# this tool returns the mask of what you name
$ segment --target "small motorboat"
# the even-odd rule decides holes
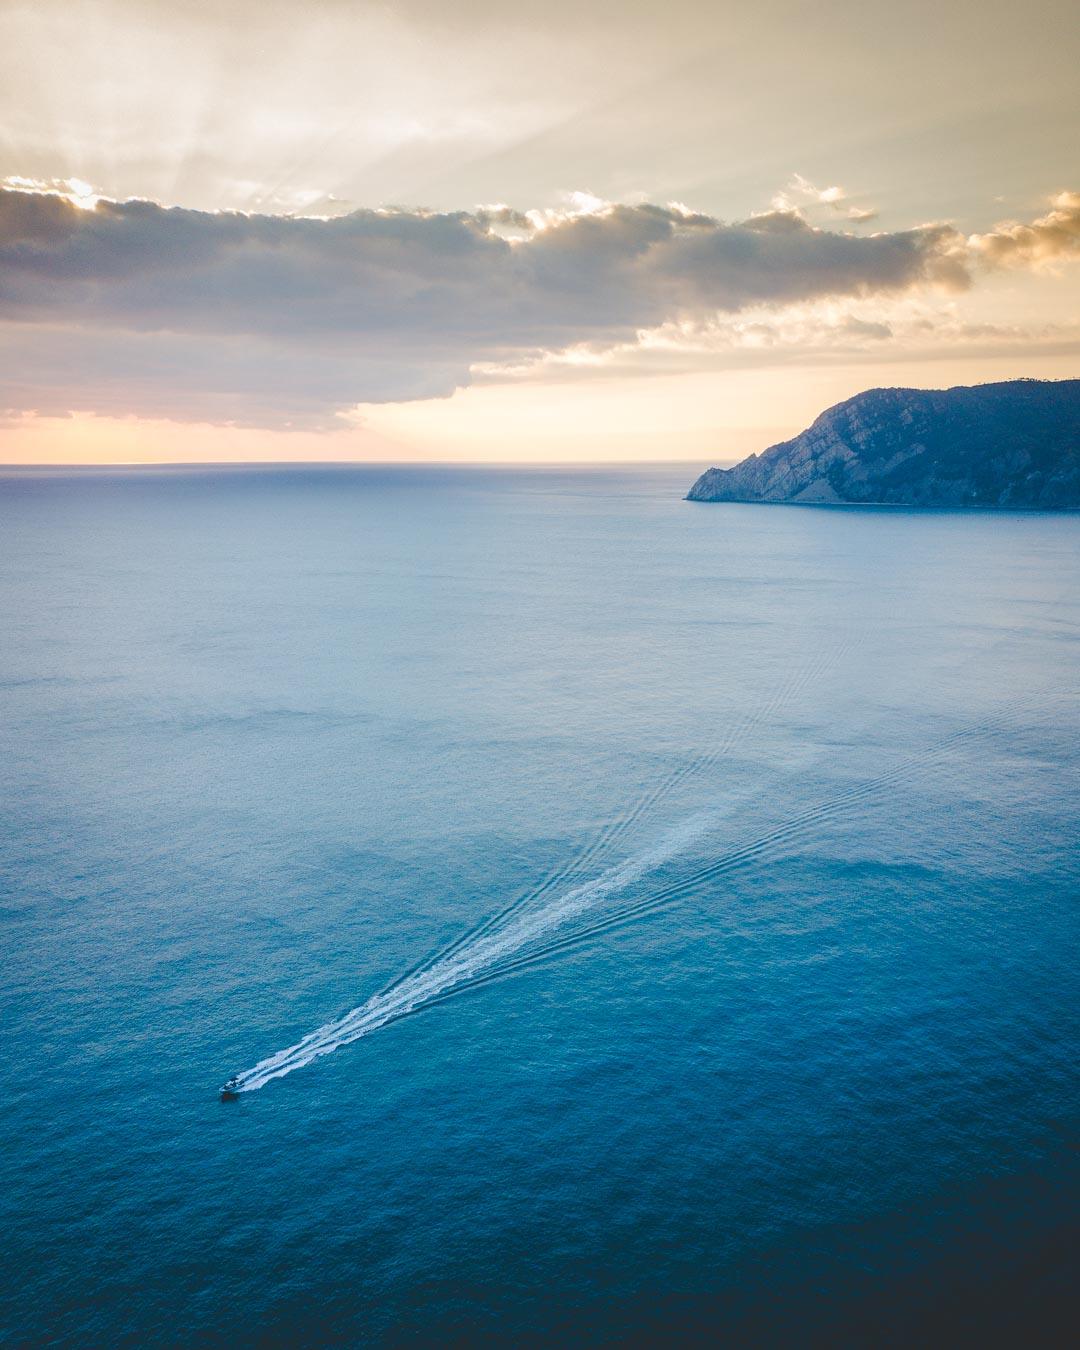
[[[233,1074],[221,1087],[220,1092],[222,1100],[234,1100],[237,1096],[240,1090],[240,1083],[238,1075]]]

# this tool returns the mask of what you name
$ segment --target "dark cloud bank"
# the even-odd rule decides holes
[[[614,206],[592,215],[550,217],[543,227],[507,209],[448,214],[403,211],[360,211],[335,219],[204,213],[135,200],[81,209],[59,194],[0,190],[0,407],[51,414],[77,410],[268,426],[333,424],[335,412],[359,402],[444,396],[468,382],[471,363],[516,360],[582,342],[613,344],[666,321],[699,319],[754,304],[899,292],[928,283],[965,286],[969,256],[963,238],[947,225],[867,236],[813,228],[793,212],[776,212],[734,224],[653,205]]]

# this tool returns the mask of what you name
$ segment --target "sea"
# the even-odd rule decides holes
[[[1070,1315],[1080,1139],[1080,745],[1080,514],[690,504],[682,498],[702,464],[635,467],[223,466],[3,470],[0,480],[0,998],[0,1339],[13,1346],[440,1346],[1057,1344]]]

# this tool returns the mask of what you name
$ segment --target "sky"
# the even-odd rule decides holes
[[[0,0],[0,462],[37,463],[212,460],[733,461],[799,431],[827,406],[874,385],[938,387],[1000,379],[1080,376],[1080,29],[1072,2],[758,0],[753,6],[716,0],[559,0],[514,6],[482,0]]]

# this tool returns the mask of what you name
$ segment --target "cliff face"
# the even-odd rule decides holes
[[[1080,507],[1080,380],[1052,381],[1022,380],[939,391],[897,388],[869,390],[826,411],[803,433],[731,468],[707,470],[692,486],[687,500],[706,501],[893,504],[918,506],[1044,508]]]

